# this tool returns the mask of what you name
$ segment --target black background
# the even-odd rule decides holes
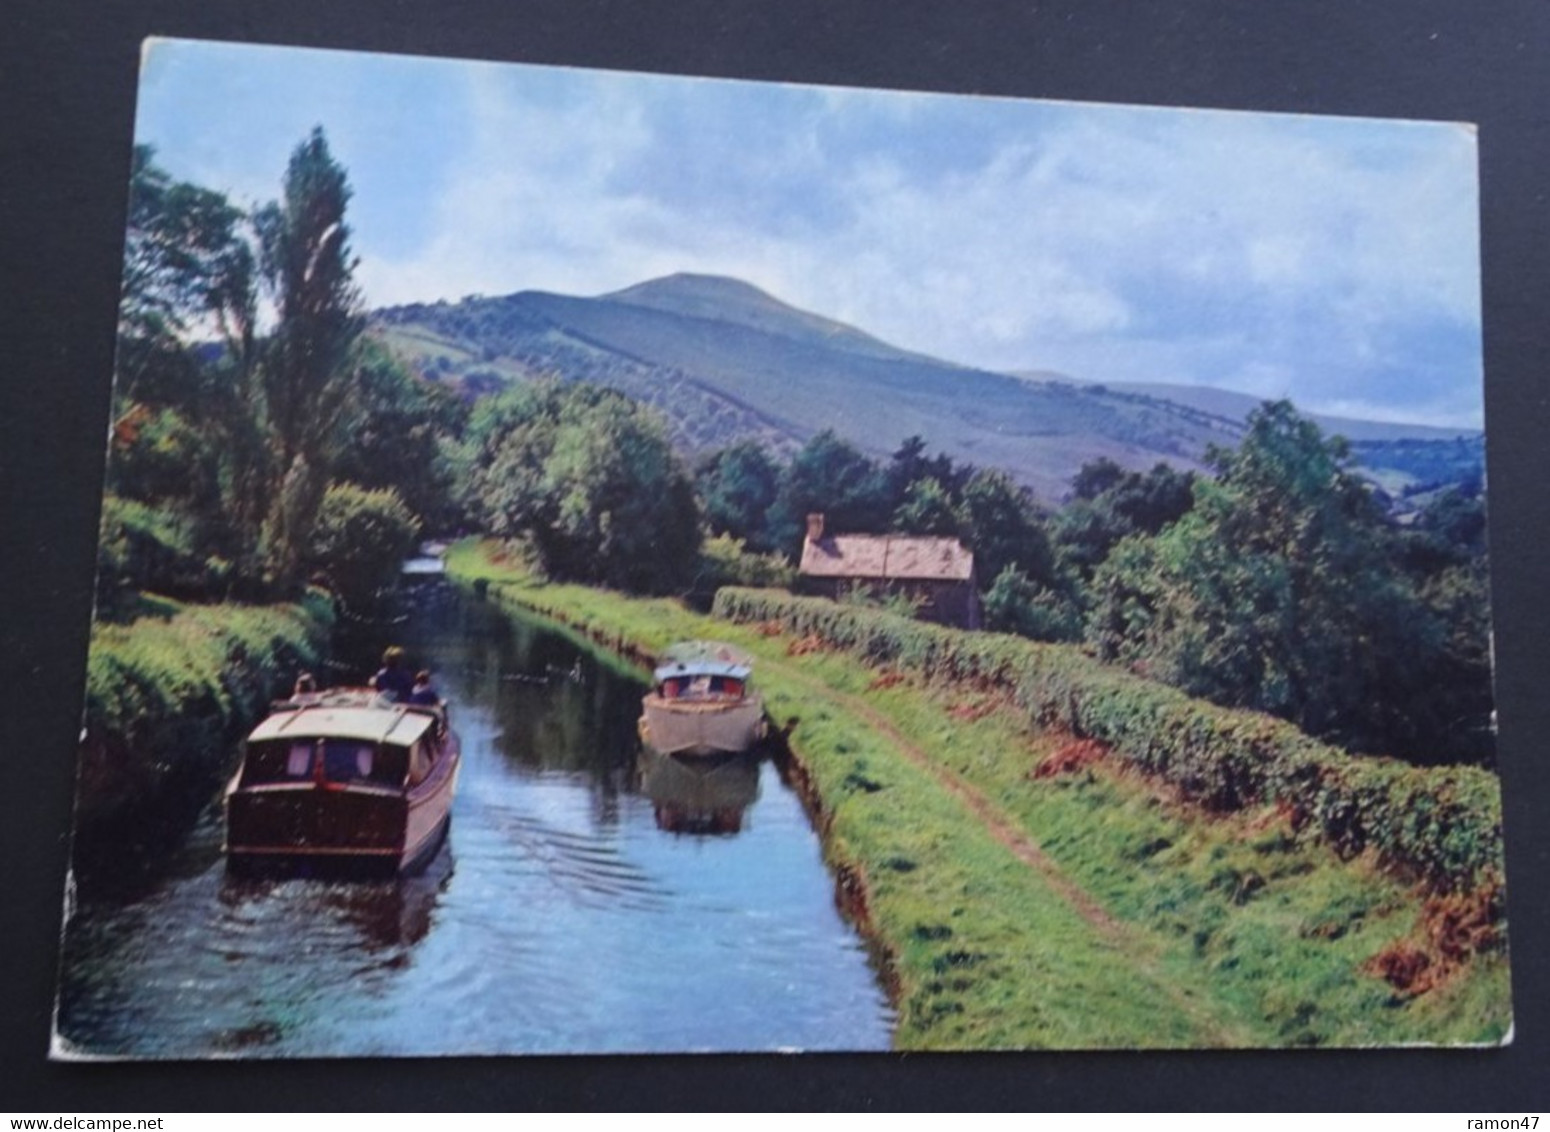
[[[739,1108],[1323,1109],[1456,1110],[1487,1114],[1550,1108],[1550,947],[1547,644],[1544,536],[1550,529],[1542,443],[1550,424],[1545,378],[1550,277],[1550,3],[1414,0],[1225,3],[769,0],[214,0],[13,0],[0,11],[0,548],[6,555],[0,594],[0,1057],[0,1111],[133,1112],[270,1109]],[[1487,420],[1501,761],[1506,807],[1516,1041],[1509,1049],[1240,1053],[581,1058],[177,1064],[53,1064],[46,1061],[105,435],[139,42],[153,34],[835,84],[1101,101],[1474,121],[1481,127]]]

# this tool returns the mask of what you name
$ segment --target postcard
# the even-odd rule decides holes
[[[1500,1045],[1512,1032],[1491,681],[1476,139],[1470,125],[1051,102],[805,86],[182,40],[150,40],[143,48],[77,806],[52,1052],[69,1060],[807,1051],[1154,1049]]]

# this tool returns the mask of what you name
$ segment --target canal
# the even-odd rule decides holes
[[[422,875],[392,881],[251,880],[228,877],[221,857],[220,805],[210,804],[187,837],[148,865],[79,877],[65,939],[57,1030],[64,1050],[83,1055],[144,1057],[397,1055],[879,1049],[888,1047],[892,1016],[861,939],[835,908],[834,886],[801,803],[769,759],[746,758],[701,771],[640,751],[635,730],[643,684],[628,668],[559,634],[432,586],[402,623],[357,627],[337,653],[338,681],[358,680],[389,641],[408,647],[413,663],[432,668],[463,741],[464,759],[449,838]]]

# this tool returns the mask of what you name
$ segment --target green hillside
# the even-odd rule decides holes
[[[932,449],[975,465],[1003,468],[1049,502],[1061,499],[1081,465],[1101,457],[1139,471],[1164,461],[1184,469],[1199,469],[1208,445],[1235,445],[1243,434],[1243,417],[1144,393],[1053,378],[1031,379],[965,367],[895,348],[851,326],[792,308],[746,282],[709,276],[675,275],[591,299],[535,291],[392,308],[374,314],[375,331],[419,371],[477,394],[512,380],[547,374],[611,385],[664,411],[672,425],[675,442],[693,454],[751,437],[784,452],[829,427],[876,457],[892,452],[904,437],[922,435]]]

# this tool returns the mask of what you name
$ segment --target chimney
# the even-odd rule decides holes
[[[823,537],[825,516],[822,512],[807,514],[807,541],[815,543],[819,542]]]

